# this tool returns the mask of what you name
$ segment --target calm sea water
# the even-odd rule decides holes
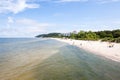
[[[46,39],[28,38],[0,38],[0,80],[120,80],[120,63],[115,62],[104,58],[85,51],[76,47],[65,43],[50,39]]]

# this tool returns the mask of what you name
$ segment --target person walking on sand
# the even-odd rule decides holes
[[[80,43],[80,46],[82,46],[82,43]]]
[[[76,43],[73,41],[72,45],[74,45]]]

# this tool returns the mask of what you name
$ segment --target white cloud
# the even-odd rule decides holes
[[[16,14],[23,11],[27,9],[38,8],[39,8],[40,5],[36,3],[45,2],[53,2],[62,3],[77,2],[91,2],[89,1],[100,3],[106,3],[115,2],[119,2],[120,0],[0,0],[0,13],[7,13],[11,12],[15,14]]]
[[[52,26],[52,24],[46,23],[40,23],[34,20],[28,19],[18,19],[20,20],[16,20],[16,25],[19,25],[19,27],[25,29],[29,31],[27,32],[39,32],[44,31],[46,27]]]
[[[45,29],[54,25],[53,24],[47,23],[40,23],[34,20],[30,19],[24,19],[26,18],[22,19],[14,19],[14,23],[11,21],[11,17],[8,18],[8,23],[7,27],[4,27],[0,28],[0,32],[1,32],[0,36],[7,37],[33,37],[41,33],[43,33],[47,30]],[[10,23],[12,22],[12,24]]]
[[[7,28],[9,28],[11,24],[15,23],[14,22],[13,17],[10,17],[9,15],[7,22]]]
[[[14,21],[12,17],[8,17],[8,23],[14,23]]]
[[[0,13],[6,13],[11,12],[15,14],[20,12],[28,8],[37,8],[40,6],[37,4],[33,3],[29,3],[29,0],[0,0]]]

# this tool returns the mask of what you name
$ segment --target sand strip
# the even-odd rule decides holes
[[[108,46],[111,45],[107,42],[94,41],[90,41],[78,40],[65,39],[53,38],[56,40],[61,41],[67,43],[71,45],[74,45],[78,47],[93,53],[97,55],[105,57],[114,61],[120,62],[120,44],[118,43],[111,43],[115,46],[111,47]]]

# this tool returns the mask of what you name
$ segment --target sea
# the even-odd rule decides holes
[[[101,56],[96,55],[92,53],[79,48],[73,45],[72,45],[62,42],[53,39],[45,38],[0,38],[0,80],[120,80],[120,63],[105,58]]]

